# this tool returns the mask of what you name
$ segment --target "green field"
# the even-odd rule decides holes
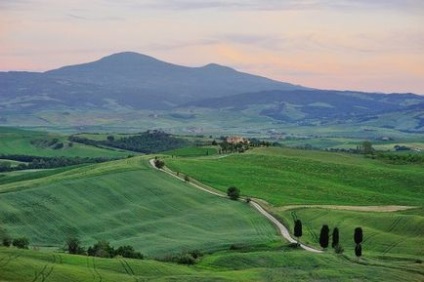
[[[214,196],[152,168],[148,163],[148,156],[141,156],[103,163],[46,170],[17,171],[0,174],[0,227],[14,238],[24,236],[30,239],[31,251],[0,247],[0,280],[11,281],[267,281],[331,280],[340,281],[423,281],[424,231],[423,167],[419,165],[394,165],[356,155],[280,148],[258,148],[242,154],[218,155],[215,147],[187,147],[162,154],[168,168],[222,191],[233,185],[241,189],[243,195],[264,200],[266,208],[292,231],[294,218],[301,219],[304,227],[301,241],[319,249],[318,236],[322,224],[340,228],[341,243],[345,250],[344,255],[336,255],[331,248],[322,254],[313,254],[300,249],[294,249],[281,239],[272,225],[248,204]],[[131,245],[146,256],[146,261],[119,258],[109,259],[67,255],[62,251],[68,236],[78,236],[86,247],[102,239],[110,241],[112,246]],[[39,138],[66,138],[56,135],[1,128],[0,132],[2,144],[10,144],[2,149],[9,153],[40,154],[51,156],[53,149],[32,147],[31,140]],[[195,266],[186,266],[152,260],[198,249],[205,254]],[[406,211],[386,212],[344,210],[306,205],[359,206],[400,205],[417,207]],[[87,151],[75,144],[72,148],[63,148],[69,156],[106,156],[102,154],[121,152],[87,146]],[[364,229],[363,257],[357,261],[353,251],[353,228],[360,226]]]
[[[341,243],[349,257],[354,258],[353,229],[361,225],[365,233],[364,252],[365,256],[386,262],[393,261],[400,264],[422,259],[424,255],[424,248],[418,247],[424,245],[424,230],[423,167],[419,165],[392,165],[357,155],[288,149],[269,148],[253,149],[247,153],[230,155],[219,158],[181,158],[165,159],[166,164],[173,170],[186,174],[212,187],[222,191],[233,185],[238,187],[244,196],[262,199],[268,202],[268,210],[279,218],[292,231],[294,218],[302,219],[304,227],[304,235],[302,241],[320,249],[318,239],[321,226],[327,223],[331,228],[338,227],[341,233]],[[346,210],[337,210],[326,207],[296,207],[296,205],[329,205],[338,206],[342,205],[361,206],[400,205],[418,207],[407,211],[385,212],[362,211]],[[285,205],[295,205],[289,209]]]
[[[229,186],[235,185],[240,189],[242,194],[247,196],[261,198],[276,206],[296,204],[326,204],[349,205],[403,205],[420,206],[424,205],[424,199],[416,196],[424,195],[424,189],[422,177],[424,171],[422,166],[416,165],[390,165],[377,160],[367,159],[359,155],[274,148],[258,148],[243,154],[235,154],[221,158],[181,158],[167,159],[166,163],[172,170],[183,172],[204,183],[225,192]]]
[[[187,147],[179,149],[163,152],[163,154],[164,154],[175,157],[196,157],[207,156],[216,155],[218,152],[218,147],[216,146],[203,146],[201,147]]]
[[[16,181],[10,180],[0,186],[0,200],[2,208],[0,221],[12,237],[27,236],[30,240],[32,245],[62,247],[67,237],[73,235],[79,236],[86,245],[93,244],[97,240],[108,240],[114,245],[131,245],[148,256],[161,256],[171,253],[194,250],[211,251],[228,248],[232,244],[265,244],[280,240],[273,226],[246,204],[223,199],[198,190],[187,184],[163,175],[149,166],[146,159],[137,157],[113,162],[67,169],[53,170],[39,177],[23,179],[16,176]]]
[[[23,130],[11,128],[0,127],[0,154],[12,154],[25,155],[53,157],[57,156],[74,157],[123,157],[128,155],[130,153],[120,150],[115,150],[95,147],[82,144],[69,142],[67,136],[51,133]],[[54,145],[48,146],[48,142],[54,139],[58,139],[57,143],[63,143],[63,148],[55,149]]]
[[[78,281],[315,281],[319,280],[330,281],[422,281],[424,275],[420,264],[406,262],[400,266],[386,265],[366,259],[359,261],[349,259],[343,256],[329,255],[311,255],[304,252],[285,248],[273,251],[225,251],[205,256],[198,265],[186,266],[149,260],[136,260],[119,258],[107,259],[28,250],[22,250],[0,247],[0,280],[9,281]]]
[[[273,209],[273,213],[277,215],[290,229],[293,229],[293,217],[297,217],[303,221],[304,229],[304,233],[301,241],[319,248],[318,239],[322,225],[327,224],[331,231],[334,227],[338,227],[340,232],[340,243],[344,248],[346,253],[353,255],[355,246],[353,241],[354,227],[362,227],[365,239],[363,243],[364,256],[378,258],[385,261],[392,260],[402,260],[413,263],[415,260],[424,258],[424,248],[420,247],[424,245],[424,239],[421,234],[424,234],[424,209],[422,208],[399,212],[364,212],[318,208],[297,208],[284,211]]]

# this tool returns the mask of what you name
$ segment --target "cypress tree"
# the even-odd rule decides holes
[[[319,240],[320,244],[321,247],[325,249],[326,248],[328,247],[329,243],[329,229],[328,225],[323,225],[321,229]]]
[[[362,243],[363,239],[363,232],[361,227],[357,227],[356,229],[355,227],[354,236],[354,241],[357,245],[358,244]]]
[[[334,248],[339,245],[339,231],[337,227],[336,226],[333,230],[332,237],[332,247]]]
[[[355,254],[358,258],[359,259],[362,255],[362,249],[361,244],[357,244],[355,248]]]
[[[302,235],[302,224],[300,220],[298,218],[295,222],[294,231],[294,236],[297,237],[298,245],[299,243],[299,239]]]

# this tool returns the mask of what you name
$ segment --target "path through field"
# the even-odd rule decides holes
[[[264,216],[274,224],[278,229],[283,238],[287,239],[291,243],[298,243],[294,238],[292,238],[287,228],[273,216],[264,209],[258,203],[254,201],[250,201],[250,205],[260,212]],[[227,198],[226,194],[210,190],[210,189],[203,187],[197,183],[189,182],[193,187],[217,196]],[[177,175],[167,168],[161,169],[157,168],[154,163],[154,159],[152,159],[149,161],[152,167],[168,174],[182,181],[186,181],[183,178]],[[305,245],[300,243],[300,247],[310,252],[318,253],[322,253],[322,251]]]

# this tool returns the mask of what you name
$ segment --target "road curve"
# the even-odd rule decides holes
[[[251,200],[249,204],[253,207],[275,225],[278,229],[283,238],[287,240],[291,243],[298,243],[294,238],[292,238],[287,228],[273,216],[269,213],[261,206],[255,201]],[[195,183],[191,182],[189,183],[196,188],[209,193],[217,196],[226,198],[227,196],[225,194],[216,192],[203,187]],[[172,171],[167,168],[165,169],[158,169],[154,163],[154,159],[150,159],[149,162],[153,168],[157,169],[182,181],[185,181],[182,178],[172,173]],[[305,245],[300,243],[300,247],[307,251],[317,253],[322,253],[322,251]]]

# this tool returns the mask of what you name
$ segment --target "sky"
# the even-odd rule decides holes
[[[152,56],[158,59],[176,64],[195,67],[216,63],[234,68],[238,70],[296,84],[323,89],[353,90],[391,93],[395,92],[424,94],[424,0],[202,0],[0,0],[0,71],[22,70],[29,71],[45,71],[63,66],[93,61],[114,53],[132,51]]]

